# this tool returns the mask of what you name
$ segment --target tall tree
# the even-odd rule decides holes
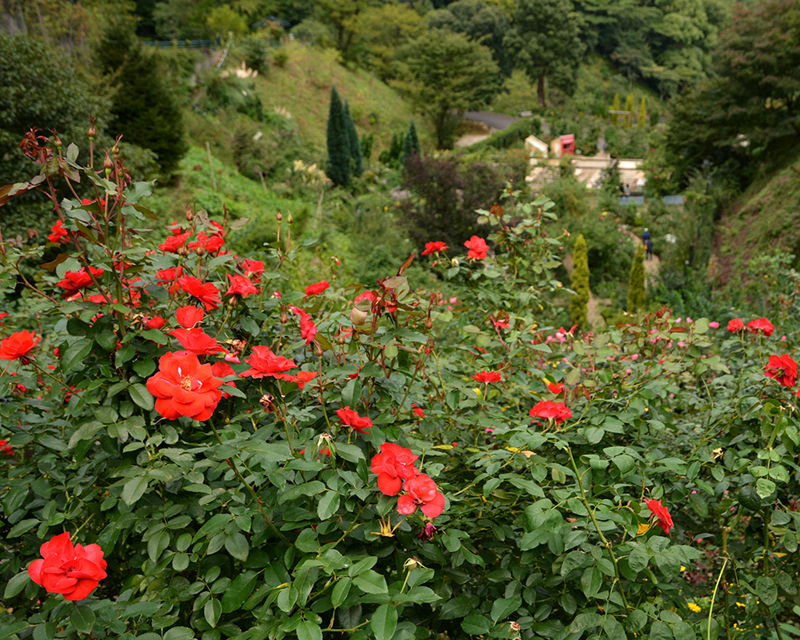
[[[635,102],[633,93],[630,93],[627,98],[625,105],[625,109],[628,113],[627,117],[627,128],[630,129],[632,121]]]
[[[120,21],[111,25],[105,33],[95,52],[99,67],[113,88],[111,113],[116,119],[111,129],[115,134],[124,136],[124,140],[155,152],[162,176],[170,176],[177,170],[179,162],[189,147],[184,140],[183,118],[176,99],[166,82],[155,57],[146,52],[136,37],[130,24]]]
[[[326,167],[326,174],[336,185],[345,186],[349,183],[351,172],[351,158],[350,141],[344,107],[334,85],[332,86],[327,127],[327,143],[328,157]]]
[[[642,96],[638,114],[637,123],[638,128],[643,129],[646,125],[646,119],[647,115],[646,108],[646,100],[645,96]]]
[[[573,250],[573,270],[571,276],[571,288],[576,294],[570,298],[570,321],[580,327],[586,327],[588,312],[588,304],[590,296],[590,273],[588,263],[588,246],[583,235],[581,233],[576,240]]]
[[[404,87],[412,97],[418,108],[430,116],[435,126],[438,146],[444,148],[452,145],[454,133],[461,116],[467,109],[480,107],[489,101],[500,88],[501,78],[488,48],[469,39],[464,35],[437,29],[428,32],[409,45],[403,52],[410,73]]]
[[[413,117],[410,121],[409,128],[405,136],[403,156],[403,165],[404,167],[411,156],[420,154],[420,147],[415,124]]]
[[[643,307],[646,295],[645,290],[644,246],[640,245],[634,257],[631,267],[627,300],[627,309],[628,313],[634,313]]]
[[[536,83],[540,107],[546,107],[546,81],[568,95],[573,94],[577,85],[577,73],[584,51],[584,46],[580,39],[579,24],[574,14],[571,0],[519,0],[513,16],[513,25],[505,39],[505,45],[514,57],[516,67],[523,69],[532,81]]]
[[[363,172],[363,160],[362,149],[351,113],[349,107],[349,103],[345,99],[344,111],[350,155],[350,170],[352,176],[359,177]]]

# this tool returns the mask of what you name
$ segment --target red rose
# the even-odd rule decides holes
[[[425,515],[432,519],[438,516],[443,512],[445,504],[445,498],[438,490],[433,480],[425,474],[420,474],[406,481],[404,488],[406,492],[398,500],[398,512],[402,515],[410,515],[414,513],[418,505]]]
[[[329,281],[324,280],[310,285],[305,288],[305,292],[307,296],[319,295],[320,294],[330,287]]]
[[[463,245],[469,249],[468,256],[470,258],[478,260],[487,258],[488,246],[483,238],[473,235],[471,239],[465,242]]]
[[[169,237],[162,244],[158,245],[162,251],[175,253],[184,246],[191,234],[191,230],[184,233],[180,233],[180,229],[174,229]]]
[[[259,282],[261,276],[265,270],[265,266],[262,261],[245,259],[240,263],[240,267],[244,272],[245,276]]]
[[[5,338],[0,345],[0,359],[10,361],[23,358],[40,342],[41,338],[37,336],[35,332],[25,331],[16,332]]]
[[[181,266],[156,271],[156,276],[160,285],[164,286],[169,285],[169,293],[174,294],[179,288],[178,280],[182,275],[183,271]]]
[[[774,379],[783,386],[792,387],[796,383],[798,365],[788,354],[780,356],[773,355],[769,357],[769,361],[764,371],[766,376]]]
[[[221,249],[224,243],[224,239],[221,234],[217,233],[214,234],[209,237],[204,231],[200,231],[196,237],[196,241],[189,244],[187,249],[194,250],[201,248],[210,253],[216,253]]]
[[[180,326],[186,329],[194,328],[196,325],[203,321],[204,315],[204,311],[192,305],[188,305],[177,309],[176,314],[176,319]]]
[[[210,418],[221,398],[220,387],[222,383],[213,374],[210,364],[200,364],[196,355],[185,351],[166,353],[159,359],[159,371],[147,381],[147,389],[156,397],[155,410],[166,419],[174,420],[183,416],[202,421]]]
[[[0,453],[9,456],[13,456],[14,452],[13,447],[9,445],[7,440],[0,440]]]
[[[744,328],[744,324],[742,320],[738,318],[730,320],[727,326],[727,330],[730,332],[736,332],[741,330]]]
[[[572,417],[572,412],[564,403],[549,401],[541,401],[530,410],[529,415],[533,417],[538,417],[548,419],[555,419],[556,424],[563,422],[566,419]]]
[[[57,286],[64,288],[66,290],[63,295],[64,298],[68,298],[76,294],[80,289],[93,284],[92,274],[96,280],[102,276],[103,271],[90,266],[88,272],[85,266],[76,272],[67,272],[64,279],[57,283]]]
[[[206,312],[216,308],[220,305],[220,298],[218,289],[211,283],[204,283],[194,276],[185,276],[178,281],[182,290],[191,296],[203,303]]]
[[[488,383],[499,382],[501,379],[500,373],[495,371],[482,371],[472,376],[473,379],[481,383]]]
[[[318,374],[317,372],[304,371],[300,371],[297,375],[292,377],[292,381],[297,383],[300,390],[304,389],[305,384],[316,378]]]
[[[226,351],[215,338],[205,333],[202,328],[187,329],[182,328],[171,331],[170,335],[176,338],[186,350],[196,355],[208,355]]]
[[[382,443],[380,453],[373,457],[371,464],[371,472],[378,475],[378,488],[384,495],[391,496],[397,495],[402,488],[403,480],[409,480],[419,474],[414,464],[418,457],[412,453],[410,449],[403,448],[396,444],[388,443]]]
[[[147,321],[146,325],[148,329],[160,329],[167,323],[161,316],[155,316]]]
[[[67,230],[63,228],[63,222],[59,219],[51,228],[51,232],[48,236],[48,241],[58,244],[66,241],[68,234]]]
[[[271,377],[293,381],[293,376],[285,372],[291,369],[297,367],[296,363],[286,358],[275,354],[266,346],[255,346],[249,360],[244,359],[252,367],[241,374],[240,377],[249,377],[258,378]]]
[[[253,294],[257,294],[258,290],[248,278],[239,274],[234,275],[228,274],[228,278],[230,279],[230,286],[225,295],[227,296],[234,295],[240,295],[243,297]]]
[[[232,367],[224,361],[220,361],[212,364],[211,369],[214,376],[219,379],[231,376],[236,375]],[[223,382],[220,388],[223,392],[223,397],[228,399],[232,395],[223,391],[225,386],[235,387],[235,384],[232,380],[227,382]]]
[[[39,548],[43,559],[33,561],[28,569],[29,576],[37,584],[44,587],[49,593],[61,593],[67,600],[76,601],[86,598],[98,585],[99,581],[107,577],[106,569],[107,564],[103,557],[103,550],[97,543],[85,546],[80,544],[72,546],[69,531],[54,537]]]
[[[367,417],[360,417],[356,411],[352,410],[348,406],[338,409],[336,412],[341,421],[345,424],[349,426],[355,431],[361,434],[366,433],[372,426],[372,421]]]
[[[647,499],[645,502],[646,506],[657,519],[657,523],[662,529],[665,534],[669,534],[670,528],[674,526],[673,521],[666,507],[663,506],[659,500]]]
[[[292,307],[292,311],[296,314],[300,316],[301,337],[306,341],[306,345],[309,345],[315,338],[317,331],[316,327],[310,315],[304,311],[296,307]]]
[[[548,383],[547,386],[551,393],[558,395],[564,390],[564,384],[560,383]]]
[[[430,242],[426,243],[425,248],[421,255],[428,255],[435,252],[445,251],[448,248],[445,242],[438,241],[434,242]]]
[[[762,332],[765,336],[770,337],[774,331],[774,327],[772,323],[765,318],[748,321],[747,327],[747,331],[755,333],[758,332]]]
[[[421,419],[425,417],[424,411],[422,408],[418,407],[414,404],[412,404],[412,410],[416,417],[416,418]]]
[[[377,297],[374,291],[366,290],[355,298],[354,303],[356,305],[362,300],[366,299],[373,302],[377,300]]]

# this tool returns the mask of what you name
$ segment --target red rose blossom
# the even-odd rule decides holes
[[[324,280],[310,285],[305,288],[305,292],[307,296],[319,295],[320,294],[330,287],[329,281]]]
[[[175,420],[182,416],[202,421],[210,418],[221,398],[221,381],[214,376],[210,364],[200,364],[197,355],[184,351],[166,353],[159,359],[159,371],[147,380],[147,388],[156,399],[155,410],[166,419]]]
[[[103,550],[97,543],[84,546],[80,544],[73,546],[68,531],[54,537],[49,541],[41,545],[40,549],[43,559],[33,561],[27,570],[32,581],[43,587],[50,593],[61,593],[67,600],[76,601],[86,598],[98,585],[99,581],[107,577],[106,569],[107,563],[103,558]]]
[[[265,272],[265,267],[264,262],[256,260],[245,259],[240,263],[240,267],[244,272],[245,276],[259,283],[261,275]]]
[[[180,326],[186,329],[191,329],[204,320],[204,311],[197,307],[190,305],[176,309],[176,317],[177,321]]]
[[[372,426],[372,421],[367,417],[361,417],[355,410],[351,410],[349,406],[336,410],[337,415],[343,423],[351,427],[355,431],[361,434],[367,433]]]
[[[550,392],[557,395],[564,391],[564,384],[560,383],[548,383],[547,386]]]
[[[228,290],[225,294],[226,296],[237,295],[244,297],[258,293],[258,289],[253,284],[246,276],[236,274],[234,275],[228,274],[228,278],[230,279],[230,286]]]
[[[488,246],[483,238],[473,235],[471,239],[465,242],[463,245],[469,249],[468,258],[479,260],[487,258]]]
[[[304,389],[305,384],[316,378],[318,374],[317,372],[304,371],[300,371],[297,375],[292,377],[290,381],[296,382],[300,390]]]
[[[205,312],[219,307],[220,303],[220,298],[218,289],[211,283],[204,283],[194,276],[185,276],[179,280],[179,284],[182,290],[204,304]]]
[[[404,487],[405,492],[398,500],[398,512],[402,515],[410,515],[414,513],[418,505],[426,516],[432,519],[438,516],[443,512],[445,504],[445,498],[438,490],[434,481],[428,475],[420,474],[406,481]]]
[[[79,271],[75,272],[70,271],[66,273],[64,279],[57,283],[57,286],[64,288],[65,292],[62,294],[64,298],[68,298],[76,294],[80,289],[93,284],[92,275],[95,279],[99,279],[103,275],[103,270],[89,266],[90,271],[86,271],[86,267],[82,267]]]
[[[180,328],[170,332],[171,336],[175,337],[186,350],[196,355],[208,355],[226,351],[215,338],[205,333],[202,328],[196,328],[190,329]]]
[[[211,364],[211,369],[214,376],[219,379],[231,376],[236,375],[232,367],[227,363],[223,361],[219,361]],[[224,387],[229,386],[235,388],[235,384],[232,380],[227,382],[222,382],[220,389],[223,393],[223,397],[228,399],[232,395],[224,391]]]
[[[487,383],[499,382],[501,379],[500,373],[495,371],[480,371],[480,372],[472,376],[473,379],[481,383]]]
[[[63,228],[63,220],[58,220],[51,228],[51,232],[48,236],[48,241],[58,244],[66,241],[68,237],[68,233],[66,229]]]
[[[736,318],[729,321],[726,329],[730,332],[736,332],[744,329],[744,325],[743,321],[740,318]]]
[[[156,277],[160,285],[165,286],[169,285],[169,291],[172,295],[178,290],[179,286],[178,279],[182,276],[183,271],[181,266],[156,271]]]
[[[308,313],[296,307],[292,307],[292,311],[300,317],[301,336],[305,341],[308,346],[315,338],[317,331],[316,326]]]
[[[746,331],[755,333],[760,332],[769,337],[773,334],[774,330],[773,324],[765,318],[761,318],[748,322]]]
[[[382,443],[380,453],[373,457],[371,464],[371,472],[379,475],[377,482],[379,490],[385,495],[390,496],[397,495],[402,488],[403,480],[408,480],[414,477],[419,473],[414,464],[418,457],[411,452],[411,450],[392,443]]]
[[[240,377],[251,377],[256,378],[273,377],[277,379],[293,380],[293,376],[285,372],[293,368],[297,367],[296,363],[284,357],[275,355],[268,346],[255,346],[249,360],[245,359],[251,368],[240,374]]]
[[[660,526],[665,534],[669,534],[670,528],[674,526],[673,521],[666,507],[663,506],[659,500],[647,499],[645,503],[647,507],[658,520],[657,525]]]
[[[435,242],[430,242],[426,243],[425,248],[421,255],[428,255],[432,253],[439,252],[447,250],[448,246],[445,242],[437,241]]]
[[[191,234],[191,230],[184,233],[180,233],[180,229],[175,229],[169,237],[162,244],[158,245],[162,251],[167,252],[175,253],[184,246]]]
[[[423,409],[419,407],[414,404],[412,404],[412,410],[416,417],[416,418],[421,419],[425,417],[425,414]]]
[[[161,329],[166,323],[163,317],[159,316],[155,316],[147,320],[146,325],[148,329]]]
[[[0,453],[1,453],[7,456],[13,456],[14,452],[13,447],[9,445],[7,440],[0,440]]]
[[[766,366],[764,371],[766,376],[774,379],[783,386],[790,387],[794,386],[797,379],[798,364],[787,354],[781,356],[773,355],[769,357],[768,365]]]
[[[545,401],[541,401],[532,408],[528,414],[532,417],[538,417],[548,419],[555,419],[556,424],[563,422],[566,419],[572,417],[572,411],[561,402]]]
[[[4,339],[0,345],[0,360],[11,361],[17,359],[24,359],[27,355],[40,341],[41,337],[36,336],[36,333],[23,330],[12,334]]]

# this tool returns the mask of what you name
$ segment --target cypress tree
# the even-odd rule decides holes
[[[403,163],[405,166],[407,159],[415,154],[420,155],[420,146],[417,134],[414,120],[412,118],[409,125],[409,128],[405,137],[403,156]]]
[[[627,301],[627,311],[632,314],[644,306],[645,298],[645,279],[644,256],[644,247],[640,244],[633,261],[630,273],[629,287]]]
[[[344,108],[335,87],[332,87],[327,130],[327,140],[328,156],[326,168],[326,175],[337,185],[346,186],[349,182],[351,171],[351,154],[347,123],[345,117]]]
[[[363,173],[363,158],[361,144],[360,144],[354,122],[351,115],[348,101],[345,101],[344,108],[344,112],[346,123],[351,162],[351,175],[358,177]]]
[[[612,107],[612,111],[620,111],[620,98],[619,93],[616,93],[613,100]],[[617,125],[619,125],[620,117],[620,113],[614,113],[613,118]]]
[[[632,116],[635,104],[634,94],[632,93],[627,96],[625,107],[625,110],[629,112],[627,123],[627,128],[630,129],[632,120]]]
[[[643,129],[646,125],[646,98],[643,96],[641,100],[638,117],[638,128]]]
[[[570,301],[570,318],[572,323],[582,327],[586,326],[588,311],[588,303],[590,295],[590,274],[588,264],[588,246],[582,233],[576,240],[573,250],[573,270],[571,276],[571,289],[575,292]]]

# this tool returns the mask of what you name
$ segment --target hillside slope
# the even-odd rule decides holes
[[[716,264],[713,271],[716,279],[722,284],[727,284],[737,274],[741,273],[749,260],[760,255],[772,254],[779,249],[800,256],[800,172],[796,169],[800,159],[799,152],[789,163],[766,179],[758,181],[739,197],[731,209],[718,224],[715,241]]]
[[[268,73],[256,78],[257,90],[265,108],[287,110],[297,123],[304,140],[320,153],[326,150],[326,132],[331,86],[335,85],[341,97],[348,100],[359,134],[370,133],[375,135],[374,154],[389,145],[394,132],[407,130],[409,121],[415,114],[410,104],[393,89],[364,70],[348,68],[338,63],[335,50],[302,45],[294,41],[285,47],[289,57],[283,68],[273,66]],[[419,115],[415,119],[422,140],[433,137],[429,125]]]

